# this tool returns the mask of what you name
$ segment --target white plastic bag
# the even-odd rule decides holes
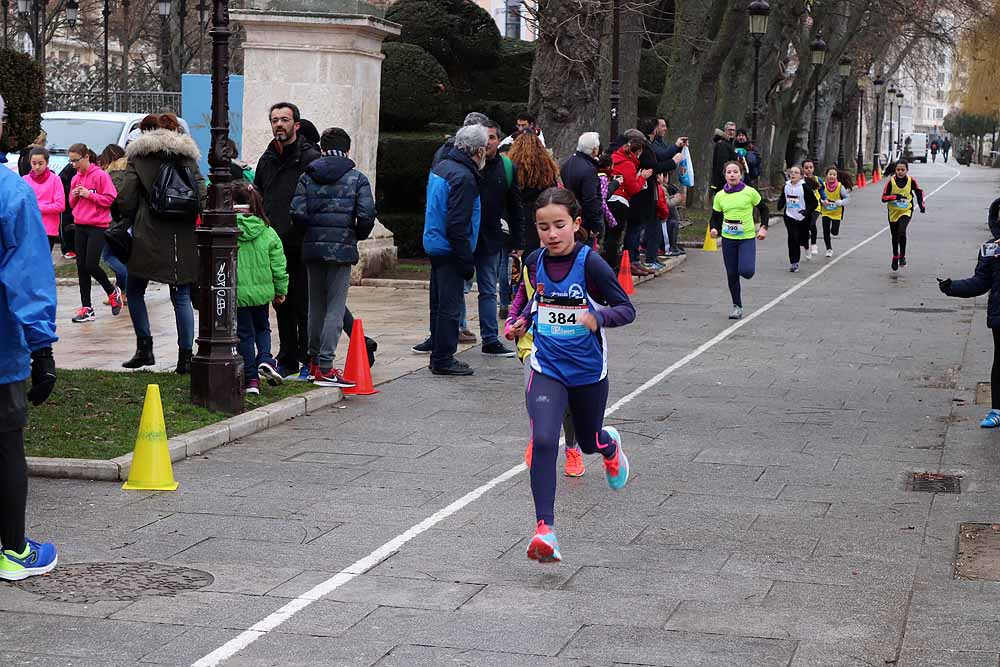
[[[693,163],[688,146],[685,145],[682,150],[682,160],[678,166],[678,175],[679,184],[686,187],[692,187],[694,184],[694,176]]]

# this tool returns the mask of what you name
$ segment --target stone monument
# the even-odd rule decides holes
[[[281,101],[295,103],[304,117],[312,121],[320,131],[331,126],[343,127],[352,137],[351,157],[375,186],[379,125],[382,42],[387,36],[400,34],[400,26],[383,19],[381,10],[360,0],[243,0],[242,8],[233,10],[232,17],[245,28],[244,59],[243,158],[252,163],[263,153],[272,137],[268,116],[271,104]],[[397,256],[392,233],[377,221],[371,237],[359,244],[361,260],[352,273],[352,283],[395,267]]]

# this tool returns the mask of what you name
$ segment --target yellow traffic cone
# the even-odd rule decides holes
[[[174,480],[169,452],[159,388],[158,384],[148,384],[128,481],[122,486],[125,490],[147,490],[172,491],[177,489],[178,483]]]
[[[718,245],[715,239],[711,237],[710,232],[711,228],[709,224],[706,229],[706,233],[704,242],[702,250],[712,252],[718,251]]]

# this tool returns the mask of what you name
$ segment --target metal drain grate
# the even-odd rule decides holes
[[[185,591],[198,590],[213,583],[214,577],[209,573],[189,568],[142,562],[121,563],[87,563],[60,565],[50,575],[28,579],[18,584],[21,589],[43,597],[45,601],[88,604],[104,601],[127,601],[146,596],[171,596]]]
[[[947,475],[931,473],[926,473],[914,472],[907,485],[907,490],[917,492],[940,493],[945,493],[956,494],[961,493],[961,477],[954,475]]]
[[[896,312],[901,312],[919,314],[936,314],[957,312],[953,309],[923,307],[902,307],[898,308],[892,308],[889,310]]]

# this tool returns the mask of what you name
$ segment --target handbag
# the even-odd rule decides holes
[[[132,225],[125,222],[112,226],[105,230],[104,237],[107,245],[111,253],[122,262],[127,264],[130,258],[132,250]]]

